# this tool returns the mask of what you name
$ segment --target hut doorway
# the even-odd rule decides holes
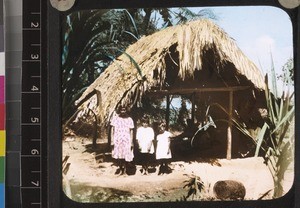
[[[221,137],[220,142],[225,146],[222,152],[225,152],[225,157],[229,160],[233,157],[233,146],[240,146],[238,139],[233,137],[241,137],[235,128],[234,130],[232,122],[235,116],[234,113],[239,100],[240,99],[234,99],[235,94],[240,94],[240,92],[248,92],[249,87],[245,86],[238,86],[234,87],[214,88],[204,88],[161,90],[152,91],[148,92],[146,97],[150,100],[160,100],[161,106],[161,119],[165,119],[168,129],[178,134],[179,135],[183,133],[185,128],[188,128],[189,122],[194,126],[191,128],[194,133],[209,122],[209,118],[218,122],[219,124],[216,137]],[[194,136],[190,135],[190,140]],[[158,115],[156,111],[155,113],[156,117]],[[249,144],[244,145],[249,147]],[[236,152],[240,150],[234,150]],[[237,157],[235,153],[234,157]]]

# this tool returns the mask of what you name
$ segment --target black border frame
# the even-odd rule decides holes
[[[48,0],[47,21],[47,29],[47,33],[48,41],[46,45],[48,45],[47,54],[48,61],[47,68],[47,80],[43,83],[48,83],[47,94],[47,139],[48,143],[47,158],[48,162],[47,167],[48,174],[47,175],[47,192],[45,197],[48,201],[48,208],[70,207],[75,208],[124,207],[153,207],[157,208],[162,207],[200,207],[215,208],[219,207],[226,208],[228,207],[237,208],[241,207],[246,208],[253,208],[257,207],[264,208],[279,208],[300,207],[300,198],[296,195],[300,193],[300,185],[299,181],[300,171],[300,153],[299,149],[300,142],[297,138],[300,134],[300,128],[295,128],[295,180],[292,188],[287,194],[280,198],[272,200],[254,201],[223,201],[175,202],[169,203],[167,202],[157,202],[113,203],[79,203],[71,200],[63,193],[61,184],[62,180],[61,160],[62,152],[61,137],[62,133],[61,124],[61,73],[60,69],[61,63],[61,47],[60,43],[61,37],[61,30],[60,23],[63,16],[75,11],[96,8],[103,9],[122,8],[161,7],[178,7],[182,6],[189,7],[197,6],[197,7],[220,6],[274,6],[285,10],[291,18],[293,26],[293,35],[295,70],[295,103],[296,107],[295,120],[297,127],[300,112],[297,107],[300,101],[298,95],[300,88],[299,80],[300,81],[299,71],[300,50],[299,46],[300,36],[300,7],[293,9],[285,9],[275,0],[174,0],[154,0],[150,1],[142,0],[77,0],[73,8],[66,12],[59,12],[50,5],[50,1]]]

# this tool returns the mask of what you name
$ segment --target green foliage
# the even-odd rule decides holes
[[[229,121],[226,119],[216,119],[215,122],[222,122],[231,124],[238,130],[254,143],[257,144],[257,140],[251,135],[245,124],[245,123],[234,117],[233,116],[231,121]],[[217,103],[213,103],[209,105],[208,108],[209,109],[215,108],[215,107],[221,110],[227,115],[229,116],[229,113],[221,104]]]
[[[276,198],[280,197],[284,194],[283,185],[285,173],[292,165],[294,161],[294,139],[295,141],[294,130],[295,126],[294,121],[295,112],[294,99],[294,93],[289,93],[288,89],[283,92],[280,98],[277,97],[272,93],[276,91],[277,84],[273,84],[277,81],[272,80],[272,84],[270,85],[266,75],[265,84],[265,93],[268,113],[268,117],[256,138],[251,135],[244,123],[234,118],[231,121],[221,120],[225,122],[231,122],[235,128],[236,128],[242,133],[253,141],[256,145],[255,157],[259,155],[259,153],[263,154],[265,161],[269,168],[274,180],[274,190],[273,197]],[[222,110],[227,114],[229,113],[219,103],[213,103],[210,107],[217,107]],[[276,79],[274,69],[271,74],[271,79]],[[289,78],[286,83],[292,83],[292,77]]]
[[[134,112],[135,113],[134,118],[142,118],[143,115],[148,115],[150,120],[151,125],[152,124],[156,122],[158,122],[165,119],[166,110],[164,105],[163,104],[165,101],[166,100],[162,98],[162,99],[157,98],[155,99],[151,99],[148,97],[144,97],[142,100],[142,105],[137,108]]]
[[[204,184],[200,177],[195,175],[194,174],[190,175],[185,174],[189,179],[183,182],[186,184],[182,187],[184,188],[188,188],[188,192],[186,196],[185,195],[184,200],[186,200],[191,197],[193,201],[194,200],[201,199],[202,197],[201,193],[202,194],[204,190]]]
[[[262,133],[264,133],[264,139],[265,143],[269,144],[266,150],[265,155],[265,159],[272,174],[274,182],[274,193],[273,197],[277,198],[283,196],[283,187],[282,185],[285,173],[293,161],[294,135],[294,121],[295,107],[293,104],[294,95],[293,93],[290,95],[289,91],[283,93],[280,99],[276,98],[271,92],[268,86],[268,79],[266,79],[266,96],[267,104],[269,115],[269,121],[267,125],[267,130],[262,128]],[[259,147],[261,146],[257,146],[257,152]]]
[[[256,138],[252,138],[245,126],[239,122],[233,121],[239,130],[253,140],[256,144],[255,157],[262,151],[265,161],[268,166],[273,177],[274,185],[274,190],[273,197],[276,198],[281,197],[284,193],[283,187],[284,175],[294,162],[294,130],[295,126],[294,121],[295,114],[294,97],[294,93],[290,93],[288,88],[284,90],[281,97],[277,97],[277,80],[274,68],[273,66],[270,76],[272,84],[269,84],[268,76],[265,77],[265,94],[268,113],[268,117]],[[293,76],[285,76],[285,83],[289,86],[293,85]]]
[[[107,67],[116,57],[122,54],[129,45],[137,41],[138,38],[145,33],[138,33],[138,27],[142,27],[140,20],[142,15],[139,10],[135,12],[126,10],[94,10],[92,11],[83,11],[72,13],[65,18],[63,22],[63,34],[62,39],[64,47],[62,53],[62,75],[63,101],[62,105],[63,109],[63,121],[70,117],[75,110],[74,102],[82,93]],[[155,25],[147,24],[150,29],[155,28]],[[128,55],[128,56],[134,64],[133,58]],[[142,75],[141,70],[137,68],[140,75]]]
[[[288,85],[292,85],[294,83],[290,83],[294,81],[294,62],[293,58],[289,58],[282,68],[282,70],[283,74],[277,77],[280,79],[286,84]]]
[[[203,9],[196,13],[189,9],[182,7],[181,7],[176,10],[172,11],[173,16],[174,14],[174,18],[173,22],[177,22],[174,24],[182,24],[188,21],[200,19],[204,17],[217,20],[218,19],[216,15],[209,9]]]
[[[257,144],[256,147],[255,156],[256,158],[259,154],[260,149],[262,148],[262,144],[264,141],[267,128],[269,127],[267,123],[265,123],[257,136],[256,140]]]
[[[69,119],[75,111],[74,101],[78,99],[82,93],[119,55],[123,54],[127,47],[135,42],[144,35],[149,35],[162,28],[191,20],[207,17],[213,12],[195,13],[186,8],[169,9],[167,8],[142,8],[140,9],[126,9],[104,10],[79,11],[70,14],[63,19],[62,26],[62,42],[63,46],[62,51],[62,98],[63,122]],[[131,61],[135,65],[138,72],[141,77],[143,76],[142,71],[135,62],[133,57],[129,54],[125,54]]]
[[[62,162],[62,173],[63,185],[63,189],[67,196],[72,197],[71,185],[70,184],[67,174],[69,170],[71,163],[68,162],[69,156],[65,156]]]
[[[138,64],[131,55],[125,52],[122,53],[124,54],[128,57],[130,61],[135,67],[135,68],[140,76],[141,79],[143,79],[143,75],[142,70]],[[121,52],[118,48],[117,50]]]

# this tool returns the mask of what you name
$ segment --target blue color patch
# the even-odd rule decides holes
[[[0,208],[5,208],[5,189],[4,184],[0,184]]]

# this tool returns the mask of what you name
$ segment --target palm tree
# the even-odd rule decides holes
[[[170,8],[143,8],[139,9],[125,9],[103,10],[80,11],[72,13],[64,18],[62,25],[62,41],[63,45],[62,56],[62,83],[63,95],[62,99],[63,121],[66,121],[75,111],[74,102],[82,93],[106,68],[114,59],[123,53],[127,47],[137,41],[140,37],[154,33],[156,31],[168,26],[179,24],[204,17],[215,18],[212,12],[206,9],[196,13],[186,8],[168,9]]]
[[[63,22],[63,34],[62,41],[64,45],[62,55],[62,69],[63,79],[62,83],[63,93],[63,101],[62,105],[63,109],[63,120],[65,120],[73,111],[72,105],[78,97],[95,79],[112,61],[124,51],[126,47],[136,41],[138,36],[130,25],[130,21],[133,21],[127,16],[131,15],[127,11],[109,10],[94,10],[92,11],[82,11],[68,15]],[[119,48],[117,50],[113,48]]]

